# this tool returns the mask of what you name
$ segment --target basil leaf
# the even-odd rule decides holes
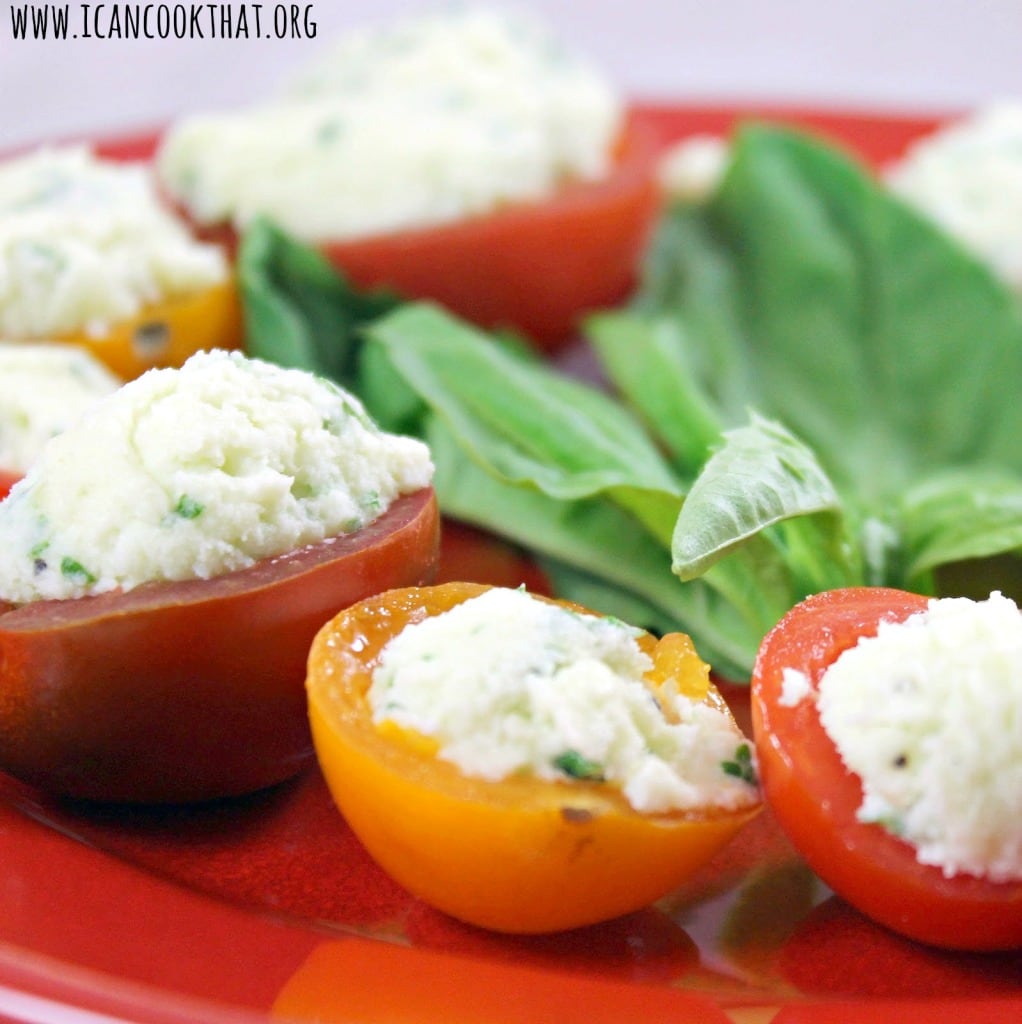
[[[749,425],[724,434],[724,446],[709,459],[691,488],[677,521],[672,544],[673,569],[683,580],[697,577],[732,549],[772,525],[792,517],[841,510],[840,498],[810,450],[780,425],[755,415]]]
[[[1001,553],[1022,551],[1022,477],[1015,474],[963,469],[930,478],[910,489],[905,495],[900,508],[905,547],[908,554],[905,585],[910,586],[926,573],[949,563],[986,558]]]
[[[332,379],[346,388],[352,386],[361,344],[359,328],[396,306],[400,300],[387,290],[365,292],[353,288],[327,259],[311,247],[298,242],[264,218],[256,218],[242,236],[237,259],[237,279],[243,305],[245,324],[245,346],[248,354],[283,366],[299,368]]]
[[[649,319],[625,312],[599,314],[586,321],[586,334],[598,355],[605,372],[622,394],[638,412],[647,428],[670,452],[674,465],[685,478],[691,480],[706,461],[710,451],[720,440],[721,418],[689,363],[691,347],[686,344],[684,327],[675,319]]]
[[[682,485],[636,418],[622,405],[598,389],[559,373],[547,363],[518,355],[485,334],[428,304],[408,305],[369,326],[368,337],[385,348],[390,363],[452,431],[467,454],[506,482],[534,487],[550,497],[567,501],[605,495],[633,513],[657,538],[668,544],[681,502]]]
[[[1022,467],[1022,404],[1013,401],[1014,384],[1022,378],[1022,325],[1015,300],[990,271],[936,227],[898,200],[843,154],[817,140],[781,129],[751,125],[738,134],[731,165],[717,193],[701,210],[674,209],[637,309],[675,315],[693,336],[695,365],[744,366],[723,405],[730,425],[738,413],[737,401],[783,423],[810,446],[841,491],[871,505],[883,504],[924,473],[963,463]],[[692,331],[692,324],[707,321],[707,309],[720,307],[707,332]]]

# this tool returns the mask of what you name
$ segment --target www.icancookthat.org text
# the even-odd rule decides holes
[[[277,39],[316,38],[317,28],[313,4],[309,3],[163,3],[15,3],[10,5],[10,32],[14,40],[126,39]]]

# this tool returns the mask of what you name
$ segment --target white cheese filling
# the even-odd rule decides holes
[[[1022,103],[1003,103],[982,109],[917,142],[887,173],[887,181],[896,193],[931,217],[993,268],[1015,292],[1022,294]]]
[[[121,381],[82,348],[63,344],[14,344],[0,342],[0,469],[19,474],[27,470],[50,438],[62,433],[102,398],[116,390]]]
[[[189,296],[227,280],[229,267],[219,248],[198,243],[158,201],[147,166],[100,160],[83,147],[67,147],[42,150],[0,162],[0,336],[29,340],[79,331],[98,336],[155,303]]]
[[[0,505],[0,599],[20,603],[131,588],[147,581],[207,578],[358,529],[382,514],[396,497],[429,485],[433,469],[427,446],[416,440],[383,433],[371,422],[357,400],[325,379],[219,350],[193,356],[179,369],[150,370],[102,401],[74,426],[48,442],[27,474]]]
[[[289,93],[252,110],[186,119],[171,129],[158,157],[159,172],[167,188],[199,222],[232,221],[240,227],[262,213],[306,241],[345,239],[455,221],[495,210],[502,205],[545,198],[568,179],[595,179],[607,174],[622,121],[622,104],[612,88],[582,60],[566,50],[544,27],[521,15],[468,6],[406,19],[351,34],[296,81]]]
[[[706,200],[716,190],[726,170],[730,155],[730,145],[724,137],[708,134],[695,134],[679,141],[666,150],[660,159],[658,171],[660,183],[669,198],[683,201],[698,202]]]
[[[847,768],[861,779],[864,795],[858,818],[881,824],[915,847],[919,862],[939,867],[948,877],[963,873],[1001,881],[1022,879],[1022,616],[1014,602],[996,593],[981,603],[962,598],[931,600],[928,609],[899,624],[881,623],[876,637],[862,639],[833,663],[818,683],[817,703],[821,721]]]
[[[749,748],[736,725],[723,712],[663,688],[657,701],[642,681],[652,662],[635,641],[640,631],[614,620],[581,614],[537,599],[523,591],[497,588],[406,628],[384,647],[368,693],[375,723],[389,721],[440,742],[439,757],[454,763],[464,774],[495,781],[523,772],[548,780],[595,779],[619,787],[634,809],[646,813],[747,807],[758,801]]]

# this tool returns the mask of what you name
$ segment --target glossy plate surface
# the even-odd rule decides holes
[[[276,1021],[325,1021],[340,1024],[598,1024],[628,1020],[754,1024],[888,1024],[911,1021],[1016,1024],[1022,1017],[1022,954],[958,955],[926,949],[877,928],[827,892],[781,837],[768,813],[761,816],[697,878],[658,905],[624,919],[562,935],[536,938],[502,937],[458,924],[411,898],[373,864],[337,814],[317,771],[250,798],[188,808],[116,809],[53,800],[0,775],[0,1020],[220,1024]],[[696,132],[722,132],[747,114],[798,123],[845,143],[874,165],[897,156],[909,141],[933,127],[934,119],[663,106],[643,108],[642,115],[663,144]],[[512,549],[468,530],[447,531],[443,576],[540,587],[543,583]],[[133,158],[151,153],[154,133],[102,142],[106,153]],[[728,696],[747,731],[749,710],[744,690],[729,689]]]

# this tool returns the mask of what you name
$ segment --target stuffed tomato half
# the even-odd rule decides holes
[[[163,190],[204,236],[232,244],[254,217],[265,217],[302,242],[317,246],[359,287],[391,287],[406,298],[435,300],[480,326],[515,329],[546,348],[571,340],[581,314],[617,302],[627,293],[658,207],[654,143],[629,116],[611,84],[538,22],[521,14],[467,5],[354,32],[301,72],[287,90],[245,111],[185,119],[169,128],[155,161]]]
[[[338,609],[385,588],[427,582],[435,569],[440,528],[428,451],[420,442],[379,432],[354,398],[325,381],[224,351],[194,355],[180,370],[156,370],[126,385],[49,444],[0,507],[0,768],[47,791],[100,800],[167,801],[200,800],[247,792],[287,778],[309,761],[312,753],[304,699],[305,659],[314,634]]]
[[[970,950],[1009,949],[1022,945],[1022,689],[1018,667],[1022,662],[1022,622],[1015,604],[997,594],[980,603],[961,598],[936,600],[888,588],[853,588],[817,594],[794,608],[766,637],[756,663],[752,686],[753,720],[763,794],[786,833],[819,876],[842,897],[872,919],[911,938],[938,946]]]
[[[634,911],[662,897],[706,863],[760,808],[750,750],[687,636],[673,633],[661,639],[565,603],[535,597],[522,589],[449,582],[435,587],[395,589],[348,608],[322,628],[310,652],[307,688],[316,753],[339,809],[373,857],[412,894],[461,920],[499,931],[533,934],[575,927]]]
[[[0,274],[5,282],[0,298],[0,340],[23,342],[62,342],[85,349],[122,379],[132,379],[151,367],[178,366],[197,350],[240,347],[243,331],[240,304],[226,255],[218,246],[197,241],[158,198],[146,162],[103,159],[82,146],[42,148],[0,161],[0,212],[3,242],[0,246]]]

